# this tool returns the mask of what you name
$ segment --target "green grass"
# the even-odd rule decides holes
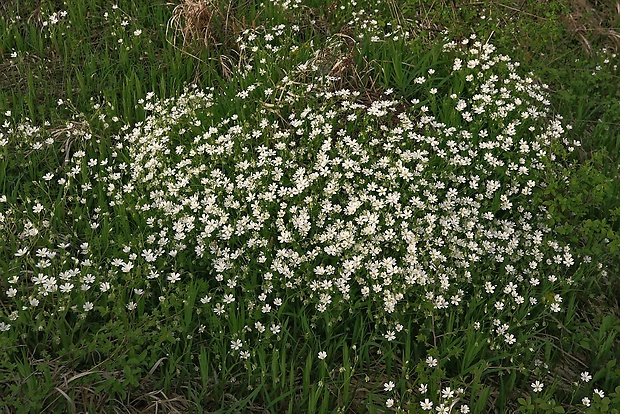
[[[172,4],[167,2],[51,0],[0,4],[0,412],[272,412],[276,413],[427,412],[426,408],[478,413],[620,413],[620,238],[620,79],[618,49],[620,15],[611,2],[593,2],[587,12],[578,1],[554,0],[535,2],[457,2],[420,0],[352,3],[219,1]],[[466,68],[476,41],[492,44],[519,67],[497,61],[490,68]],[[456,107],[462,98],[471,112],[486,92],[485,80],[504,88],[471,121]],[[518,99],[525,104],[519,111],[502,107]],[[355,267],[345,282],[340,279],[346,265]],[[462,58],[464,69],[453,70],[454,58]],[[449,51],[441,47],[450,40],[457,42]],[[499,190],[485,190],[497,180]]]

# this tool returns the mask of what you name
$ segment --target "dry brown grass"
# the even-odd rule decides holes
[[[204,48],[212,50],[218,48],[229,48],[234,42],[236,37],[245,26],[245,22],[236,17],[238,6],[233,5],[233,0],[184,0],[174,8],[167,27],[182,37],[182,46],[186,48]],[[176,46],[176,35],[173,41]]]
[[[572,10],[570,14],[564,16],[564,20],[570,32],[574,34],[584,46],[590,55],[596,50],[595,44],[602,44],[607,48],[616,51],[620,51],[620,0],[572,0],[571,8]]]
[[[173,45],[189,55],[201,61],[208,59],[219,62],[221,73],[226,79],[230,79],[234,71],[234,54],[236,54],[236,39],[242,31],[253,24],[248,24],[243,14],[244,4],[235,4],[233,0],[183,0],[174,7],[172,15],[167,24],[166,32],[171,35]],[[181,45],[177,45],[177,39],[182,39]]]
[[[49,381],[53,381],[53,386],[44,397],[43,412],[61,412],[74,413],[89,412],[100,413],[149,414],[153,413],[168,414],[179,414],[188,412],[193,404],[181,395],[166,395],[163,390],[153,388],[153,384],[146,376],[140,383],[140,388],[128,393],[122,400],[114,397],[105,391],[106,380],[116,379],[121,381],[123,377],[123,372],[111,372],[95,369],[84,371],[77,371],[55,360],[50,361],[30,360],[31,366],[46,365],[49,370]],[[42,373],[37,370],[31,376],[39,376],[41,382],[45,381]],[[25,382],[28,378],[14,379]]]

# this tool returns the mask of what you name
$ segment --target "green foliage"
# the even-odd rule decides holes
[[[0,411],[17,412],[353,412],[422,412],[451,404],[465,412],[578,413],[618,412],[620,408],[620,281],[620,179],[620,94],[617,56],[604,37],[588,40],[593,50],[585,51],[566,19],[575,11],[572,2],[478,2],[460,5],[446,1],[327,3],[321,1],[209,2],[207,15],[163,2],[31,1],[0,3],[0,398]],[[468,180],[474,175],[501,183],[496,197],[478,200],[498,224],[484,231],[502,233],[501,223],[520,229],[520,252],[497,259],[489,252],[450,279],[454,304],[448,312],[437,309],[434,295],[444,292],[433,278],[457,268],[460,245],[450,239],[461,233],[434,227],[423,209],[431,198],[448,199],[447,181],[464,201],[485,191]],[[352,275],[349,294],[333,289],[328,300],[312,279],[328,281],[329,269],[377,248],[400,265],[408,255],[401,223],[417,228],[418,258],[434,281],[411,287],[395,272],[390,287],[405,294],[392,311],[385,307],[384,297],[371,290],[381,277],[364,268]],[[330,212],[324,201],[344,209],[372,180],[376,200],[402,190],[400,202],[421,201],[407,219],[392,220],[398,207],[373,209],[370,198],[355,209],[376,211],[380,231],[398,230],[398,241],[372,239],[361,224],[353,233],[357,244],[294,268],[295,285],[279,273],[266,275],[276,258],[289,267],[321,238],[340,237],[353,228],[340,225],[356,215]],[[518,98],[542,112],[527,119],[493,101],[469,122],[458,101],[474,107],[495,76],[508,81],[503,101]],[[477,146],[515,127],[514,145],[487,151],[506,165],[527,166],[528,174],[511,174],[508,167],[491,168]],[[230,237],[201,235],[211,217],[198,215],[210,196],[235,226]],[[497,61],[490,68],[466,67],[477,42],[493,44],[519,66]],[[330,160],[312,184],[296,191],[296,167],[312,171],[323,156]],[[306,209],[313,223],[305,238],[296,233],[296,213],[281,207],[283,200],[298,209]],[[459,157],[471,157],[471,164],[451,164],[435,151],[451,153],[450,140],[456,140]],[[423,179],[415,189],[393,172],[404,165]],[[369,157],[368,175],[344,166],[344,160],[363,165],[361,150]],[[542,247],[529,254],[534,230],[542,231]],[[292,190],[262,198],[274,183]],[[288,241],[275,220],[281,214],[293,241]],[[433,250],[450,257],[450,266],[430,257]],[[258,212],[269,213],[270,225],[259,227]],[[539,153],[520,148],[520,140],[532,148],[544,141]],[[510,88],[529,77],[531,89]],[[322,220],[334,228],[323,235],[317,223]],[[481,223],[471,237],[482,244]],[[453,70],[456,57],[463,58],[463,70]],[[503,291],[513,281],[517,297]],[[53,276],[56,288],[42,288]],[[517,295],[536,301],[518,304]],[[333,147],[321,140],[332,133]],[[418,155],[414,164],[401,153]],[[182,221],[195,216],[193,229]],[[205,26],[207,16],[219,18]],[[501,207],[509,202],[521,210]],[[451,38],[458,42],[442,50]]]

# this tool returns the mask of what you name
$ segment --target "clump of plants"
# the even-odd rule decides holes
[[[95,105],[92,117],[71,122],[56,135],[5,115],[0,140],[3,149],[18,152],[20,165],[2,155],[11,172],[28,165],[33,152],[54,152],[54,143],[64,137],[63,152],[28,184],[33,194],[1,196],[0,228],[6,233],[0,328],[7,358],[18,358],[17,344],[40,344],[31,356],[45,360],[70,352],[84,373],[93,365],[109,369],[100,382],[122,393],[140,387],[160,366],[167,371],[157,383],[169,389],[199,382],[207,405],[237,409],[255,400],[276,411],[302,407],[310,412],[380,407],[402,412],[486,412],[492,406],[520,406],[524,413],[558,408],[551,396],[555,377],[546,362],[549,352],[548,326],[573,317],[573,293],[591,276],[605,274],[604,265],[579,251],[556,218],[556,194],[578,164],[581,143],[568,137],[571,126],[551,110],[547,87],[488,42],[472,37],[457,42],[445,39],[428,60],[418,63],[404,98],[388,87],[378,95],[341,87],[338,68],[354,58],[342,56],[330,60],[310,42],[298,42],[300,26],[280,24],[238,32],[238,59],[229,89],[187,87],[180,96],[159,100],[152,92],[138,102],[146,118],[132,125],[105,113],[111,106]],[[346,43],[330,36],[331,43],[356,52],[404,49],[410,40],[402,28],[383,27],[359,13]],[[576,410],[605,404],[605,391],[598,389],[571,406]],[[104,354],[119,349],[113,335],[123,338],[122,368]],[[589,383],[593,376],[583,368],[577,384]],[[89,349],[77,347],[74,338],[89,338]],[[236,402],[224,401],[226,395],[237,395]],[[396,73],[404,86],[407,74]]]

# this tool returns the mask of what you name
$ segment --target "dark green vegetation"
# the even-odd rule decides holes
[[[612,1],[394,1],[345,4],[321,2],[189,1],[175,3],[120,0],[117,5],[98,0],[8,1],[0,4],[0,280],[0,410],[15,412],[425,412],[427,397],[435,410],[442,400],[455,412],[592,413],[620,411],[620,182],[620,6]],[[492,303],[473,295],[464,299],[469,306],[440,319],[429,304],[412,295],[410,308],[398,310],[402,330],[394,340],[385,340],[395,325],[384,322],[392,314],[373,307],[353,288],[354,300],[317,313],[314,298],[282,286],[283,305],[275,311],[280,330],[266,326],[266,339],[254,341],[256,312],[243,306],[265,280],[261,269],[239,266],[238,307],[220,318],[204,295],[222,296],[204,262],[191,251],[160,260],[163,281],[150,282],[148,260],[140,259],[150,231],[147,216],[136,207],[149,187],[145,184],[124,203],[117,203],[108,181],[91,179],[89,169],[107,178],[119,170],[98,169],[102,161],[132,163],[133,147],[120,138],[147,118],[150,91],[159,99],[179,97],[190,83],[214,91],[208,111],[191,113],[168,132],[173,138],[170,148],[194,149],[183,137],[206,132],[191,116],[220,129],[228,117],[251,131],[260,116],[282,127],[307,107],[323,113],[325,98],[305,91],[307,87],[359,90],[363,105],[383,99],[386,91],[416,123],[421,117],[420,105],[428,105],[439,121],[452,125],[460,123],[446,95],[468,91],[451,72],[453,55],[439,53],[444,37],[472,45],[471,34],[522,64],[517,72],[546,84],[552,114],[563,117],[565,142],[581,141],[581,146],[569,153],[562,144],[545,148],[559,157],[536,176],[542,182],[528,203],[545,208],[553,239],[570,246],[577,265],[557,275],[563,282],[559,290],[542,290],[543,302],[553,303],[561,294],[561,312],[532,308],[532,313],[508,315],[516,347],[508,347],[493,336]],[[69,294],[38,295],[34,280],[41,271],[63,275],[76,260],[84,270],[79,277],[66,274]],[[360,114],[359,122],[345,123],[344,115],[333,122],[362,140],[382,127]],[[435,69],[436,99],[415,81]],[[257,85],[277,91],[272,98],[238,95]],[[496,281],[480,264],[472,279]],[[281,24],[284,29],[273,41],[259,37]],[[243,360],[233,342],[239,338],[251,356]],[[138,257],[135,269],[122,270],[135,251]],[[391,129],[397,125],[396,116],[380,120]],[[55,183],[68,173],[76,185]],[[326,86],[317,80],[321,76],[339,78]],[[287,52],[277,54],[264,46],[272,43]],[[181,273],[181,282],[165,282],[176,271]],[[511,218],[498,207],[491,212],[502,219]],[[270,250],[279,238],[265,235]],[[239,150],[230,159],[237,163],[245,152]],[[218,167],[231,174],[233,167],[222,162]],[[127,260],[121,266],[110,264],[115,257]],[[300,64],[311,61],[315,68],[298,69]],[[320,145],[307,147],[311,155],[319,152]],[[199,192],[204,184],[197,180],[191,184]],[[122,178],[120,185],[141,183]],[[251,53],[239,45],[258,46]],[[504,285],[497,281],[497,301]],[[282,87],[285,75],[295,81]],[[247,40],[255,30],[258,40]]]

